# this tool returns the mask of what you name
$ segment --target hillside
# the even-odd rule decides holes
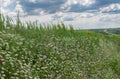
[[[109,29],[105,28],[107,29],[92,29],[92,31],[98,32],[106,34],[120,34],[120,28],[107,28]]]
[[[0,20],[0,63],[0,75],[2,79],[54,79],[120,79],[120,48],[120,35],[108,35],[100,33],[93,32],[91,31],[75,30],[71,27],[70,29],[65,28],[65,24],[51,25],[45,26],[32,23],[28,23],[26,28],[19,20],[16,25],[13,25],[9,20],[5,26],[4,21]]]

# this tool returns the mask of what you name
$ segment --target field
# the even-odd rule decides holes
[[[44,25],[30,22],[25,25],[20,22],[19,17],[16,21],[16,24],[13,24],[11,19],[10,18],[1,16],[0,19],[0,75],[1,79],[120,79],[120,35],[115,34],[105,35],[107,34],[98,33],[86,30],[74,30],[71,26],[70,28],[66,28],[64,24],[62,23],[55,25]]]

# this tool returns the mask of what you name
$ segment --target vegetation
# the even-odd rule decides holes
[[[66,28],[64,24],[52,25],[41,25],[36,23],[32,23],[30,22],[25,25],[21,23],[19,19],[18,18],[15,25],[9,17],[5,18],[2,16],[0,18],[0,71],[0,75],[1,79],[120,79],[120,49],[120,35],[105,35],[100,33],[96,33],[91,31],[75,30],[71,27],[70,28]]]
[[[92,29],[92,31],[93,31],[106,34],[120,34],[120,28],[109,28],[107,29]]]

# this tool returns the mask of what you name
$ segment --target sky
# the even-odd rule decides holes
[[[31,22],[37,21],[41,23],[50,24],[52,24],[62,22],[67,25],[73,25],[74,28],[85,29],[105,28],[115,28],[120,27],[120,0],[0,0],[1,1],[0,4],[1,10],[4,15],[7,15],[13,18],[16,18],[17,13],[19,10],[21,21],[25,22],[28,21],[33,21]]]

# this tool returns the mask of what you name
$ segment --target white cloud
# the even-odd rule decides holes
[[[45,11],[40,8],[36,9],[35,9],[32,11],[36,14],[42,15],[46,14]]]
[[[108,6],[100,8],[100,12],[107,12],[120,10],[120,4],[116,3],[117,4],[111,4]]]
[[[94,4],[97,1],[95,0],[67,0],[65,4],[61,5],[61,9],[64,10],[66,10],[69,12],[63,13],[65,12],[58,12],[51,14],[49,14],[45,13],[44,9],[42,8],[35,8],[32,12],[36,14],[38,14],[41,16],[33,15],[35,16],[30,16],[20,17],[23,22],[31,20],[31,21],[35,21],[37,20],[41,22],[42,23],[57,23],[62,21],[66,24],[68,25],[70,24],[74,25],[75,28],[97,28],[114,27],[120,27],[120,18],[119,20],[120,15],[119,13],[117,14],[108,14],[110,13],[109,12],[114,11],[120,11],[120,5],[119,3],[113,4],[111,4],[107,6],[103,7],[99,9],[101,11],[99,12],[95,12],[91,13],[87,12],[78,12],[80,13],[74,12],[70,12],[68,10],[70,10],[73,4],[74,5],[78,5],[82,7],[89,7],[89,6]],[[27,15],[26,14],[24,10],[24,7],[20,4],[18,0],[14,1],[16,0],[2,0],[3,2],[2,6],[3,5],[1,9],[3,13],[13,17],[17,15],[17,11],[19,11],[21,16]],[[17,3],[14,9],[11,12],[10,10],[5,7],[7,7],[13,3],[17,2],[15,3]],[[35,3],[38,0],[29,0],[27,1]],[[46,0],[39,0],[39,2],[44,2],[48,0]],[[107,12],[109,13],[105,13],[103,12]],[[54,0],[53,1],[54,3]]]
[[[106,16],[102,16],[100,19],[100,21],[108,23],[113,23],[120,24],[120,17],[119,19],[120,15],[120,14],[106,14]]]
[[[6,14],[10,11],[7,7],[12,4],[13,4],[15,0],[0,0],[0,4],[1,12],[6,15],[8,15]]]
[[[1,2],[0,1],[1,9],[2,14],[7,15],[10,13],[10,9],[6,8],[11,5],[16,1],[14,0],[0,0]]]
[[[85,13],[81,13],[79,16],[79,17],[84,18],[89,18],[95,15],[93,13],[89,13],[83,12]]]
[[[69,10],[70,9],[72,5],[77,5],[75,4],[82,6],[89,6],[95,3],[97,1],[95,0],[67,0],[65,4],[61,5],[61,9],[65,10]]]
[[[16,11],[23,12],[22,4],[21,6],[19,3],[20,2],[17,2],[16,7],[15,6],[14,11],[15,11],[18,12]]]
[[[13,3],[15,0],[1,0],[1,3],[2,7],[6,7]]]
[[[52,20],[53,22],[52,18],[52,14],[50,14],[48,15],[38,16],[34,15],[32,16],[20,17],[22,22],[24,23],[27,22],[31,21],[32,22],[38,21],[39,23],[43,23],[47,24],[51,23]]]
[[[36,0],[29,0],[29,2],[36,3]]]
[[[23,5],[20,5],[19,1],[16,1],[16,5],[13,11],[9,11],[7,14],[8,16],[13,17],[17,16],[18,10],[20,14],[20,16],[22,16],[26,15],[26,14],[22,6]]]
[[[83,6],[87,6],[91,5],[95,3],[95,0],[68,0],[66,3],[66,5],[79,4]]]
[[[120,26],[120,19],[117,19],[115,18],[120,17],[120,14],[108,14],[96,13],[96,15],[93,13],[94,14],[90,13],[77,13],[73,12],[65,13],[60,12],[57,14],[58,13],[54,14],[49,14],[41,16],[31,16],[22,18],[22,22],[23,20],[24,22],[29,20],[33,21],[37,21],[36,20],[42,23],[51,23],[49,24],[53,23],[57,23],[62,21],[67,25],[71,25],[71,23],[74,27],[75,28],[87,29],[92,28],[111,28],[120,27],[119,24]],[[56,18],[58,19],[53,19]]]
[[[79,3],[84,6],[87,6],[91,5],[95,3],[95,0],[81,0]]]
[[[63,19],[64,13],[62,12],[58,12],[56,13],[52,16],[53,20],[56,20],[63,21]]]
[[[1,13],[6,14],[8,14],[6,13],[10,10],[6,9],[3,9],[5,8],[1,7]]]

